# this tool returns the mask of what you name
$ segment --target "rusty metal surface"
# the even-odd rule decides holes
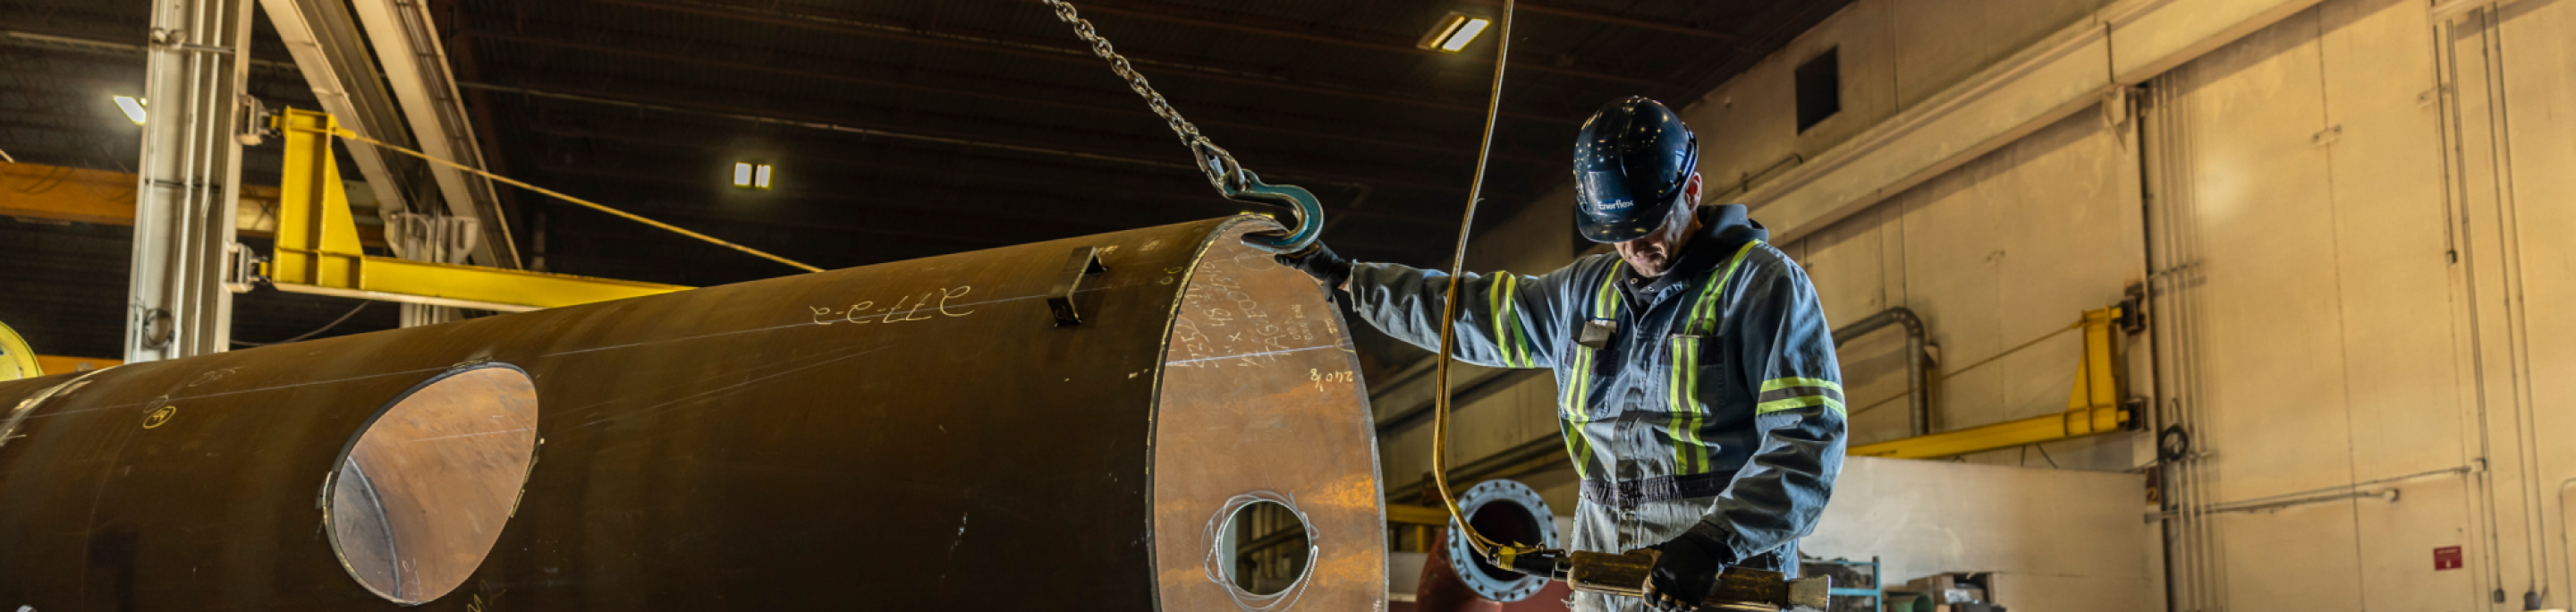
[[[1262,489],[1293,497],[1317,528],[1319,555],[1299,609],[1368,609],[1381,604],[1383,539],[1372,435],[1357,381],[1325,383],[1325,374],[1357,370],[1321,291],[1298,272],[1234,255],[1232,235],[1257,225],[1235,217],[610,302],[0,383],[0,532],[0,610],[400,609],[362,587],[338,561],[321,520],[323,485],[365,421],[410,387],[461,366],[500,361],[525,370],[536,384],[540,446],[516,512],[464,585],[418,610],[810,609],[859,605],[888,609],[1232,610],[1201,572],[1207,518],[1230,496]],[[1044,299],[1070,249],[1101,245],[1108,271],[1082,280],[1080,326],[1056,327]],[[1308,316],[1292,342],[1274,334],[1208,334],[1225,302],[1229,324],[1258,331],[1237,292],[1278,323]]]
[[[1162,374],[1165,405],[1190,405],[1195,410],[1164,410],[1156,421],[1154,520],[1163,537],[1154,546],[1160,598],[1166,610],[1216,611],[1237,609],[1225,588],[1206,579],[1202,567],[1212,542],[1202,533],[1228,498],[1261,490],[1280,494],[1311,521],[1319,556],[1311,562],[1306,592],[1296,594],[1295,610],[1371,610],[1384,602],[1384,523],[1374,435],[1355,358],[1336,309],[1322,301],[1319,285],[1304,274],[1279,267],[1271,256],[1227,236],[1211,241],[1204,262],[1186,276],[1188,289],[1173,322]],[[1367,449],[1363,452],[1316,454],[1318,449]],[[1238,234],[1252,227],[1245,224],[1226,234]]]

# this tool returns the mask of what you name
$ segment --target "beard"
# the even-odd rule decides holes
[[[1637,249],[1621,248],[1619,254],[1631,267],[1638,276],[1646,278],[1659,277],[1669,269],[1672,263],[1672,255],[1664,248],[1643,248]]]

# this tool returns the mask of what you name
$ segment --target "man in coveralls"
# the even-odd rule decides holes
[[[1546,275],[1468,274],[1461,278],[1454,358],[1489,367],[1553,368],[1559,385],[1558,412],[1564,442],[1582,483],[1570,549],[1618,553],[1647,547],[1661,551],[1643,600],[1577,593],[1574,610],[1686,610],[1706,595],[1721,569],[1740,566],[1797,574],[1796,539],[1812,532],[1840,470],[1846,443],[1846,414],[1833,341],[1814,288],[1801,267],[1765,241],[1769,233],[1738,204],[1702,207],[1696,135],[1669,109],[1650,99],[1631,97],[1604,107],[1584,124],[1575,146],[1576,227],[1588,240],[1613,244],[1616,254],[1584,257]],[[1279,260],[1347,293],[1360,317],[1394,337],[1436,351],[1449,279],[1444,273],[1392,264],[1350,262],[1319,246]]]

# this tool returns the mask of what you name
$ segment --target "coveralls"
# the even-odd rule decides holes
[[[1566,447],[1581,481],[1570,549],[1616,553],[1658,545],[1692,530],[1715,539],[1732,557],[1720,563],[1797,573],[1795,539],[1811,533],[1840,471],[1846,443],[1846,416],[1833,340],[1813,287],[1801,267],[1765,242],[1769,234],[1739,204],[1698,210],[1704,229],[1690,240],[1665,276],[1640,279],[1616,254],[1589,256],[1543,276],[1467,274],[1460,290],[1454,357],[1488,367],[1553,368],[1559,387],[1557,414]],[[1391,264],[1355,263],[1347,286],[1359,316],[1396,338],[1437,351],[1447,274]],[[1639,599],[1577,593],[1572,607],[1580,612],[1642,609]]]

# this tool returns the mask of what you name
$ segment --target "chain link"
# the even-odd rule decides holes
[[[1116,75],[1125,80],[1130,88],[1144,99],[1155,114],[1165,120],[1168,126],[1192,152],[1194,161],[1220,193],[1243,190],[1245,186],[1241,168],[1231,154],[1208,139],[1155,89],[1144,75],[1134,69],[1128,59],[1115,51],[1110,41],[1098,35],[1092,23],[1080,17],[1075,7],[1062,0],[1043,0],[1061,21],[1072,24],[1078,37],[1090,46],[1095,55],[1108,61]]]

